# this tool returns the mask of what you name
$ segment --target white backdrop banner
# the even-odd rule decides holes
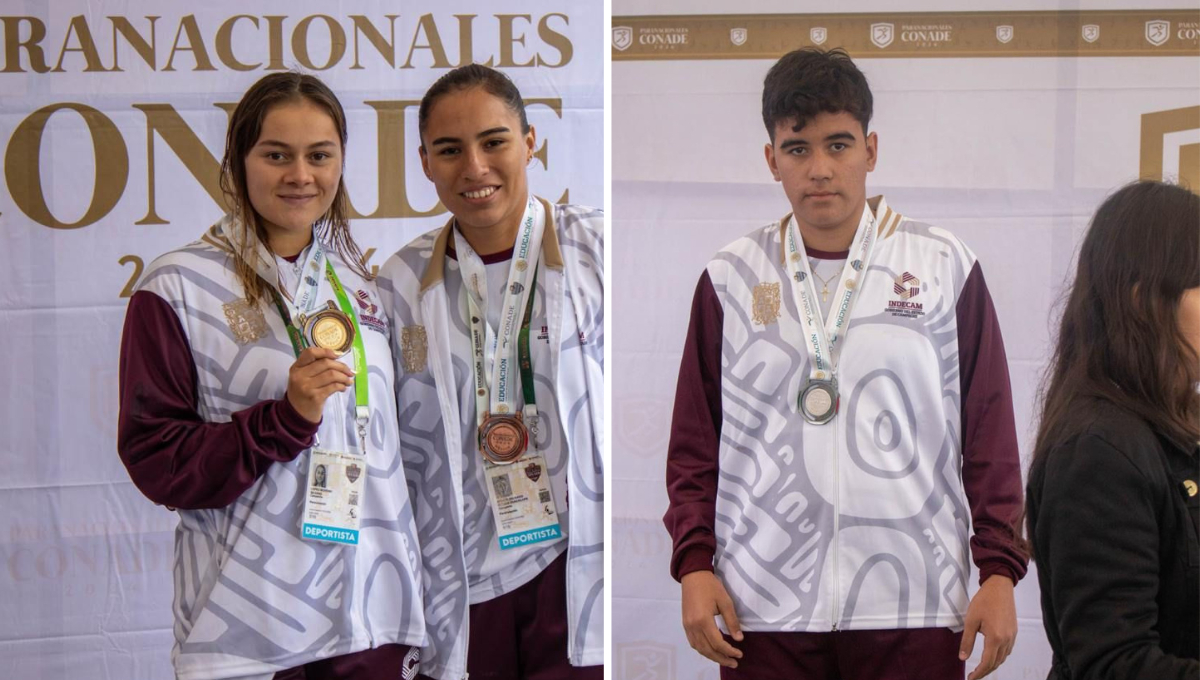
[[[445,222],[445,211],[419,167],[416,105],[432,81],[455,66],[480,61],[510,74],[524,94],[538,140],[537,160],[530,170],[531,188],[548,199],[603,206],[604,13],[600,2],[531,0],[326,3],[312,0],[248,3],[225,0],[197,3],[0,0],[0,148],[4,151],[0,201],[0,328],[4,329],[0,470],[0,649],[5,677],[28,679],[91,678],[113,680],[169,678],[174,514],[145,500],[131,484],[115,452],[118,347],[126,300],[143,269],[155,256],[194,240],[224,212],[217,180],[228,115],[249,84],[271,72],[295,68],[321,77],[338,95],[349,117],[346,177],[355,214],[354,235],[375,266],[412,238]]]
[[[1090,216],[1106,194],[1139,176],[1180,178],[1200,189],[1200,14],[1190,2],[1165,2],[1115,10],[1112,3],[1041,0],[990,4],[995,11],[956,12],[961,3],[916,0],[901,4],[868,0],[838,4],[843,14],[744,14],[752,11],[821,12],[823,3],[771,1],[707,8],[724,14],[673,16],[669,3],[616,0],[612,24],[613,218],[613,663],[616,679],[633,680],[716,679],[719,668],[689,648],[680,622],[679,587],[668,575],[671,542],[660,520],[667,506],[664,471],[675,384],[693,292],[704,266],[719,248],[790,211],[785,196],[764,165],[763,146],[768,140],[761,121],[761,80],[781,54],[806,45],[845,46],[868,77],[876,100],[872,130],[879,136],[879,163],[868,179],[868,195],[885,194],[890,207],[959,234],[978,255],[999,315],[1007,350],[1023,458],[1030,454],[1035,428],[1035,396],[1048,358],[1056,307]],[[1050,665],[1034,568],[1016,590],[1020,633],[1014,653],[994,677],[1003,680],[1044,679]],[[967,668],[978,664],[982,642]]]

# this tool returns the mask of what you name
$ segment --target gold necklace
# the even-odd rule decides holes
[[[822,285],[821,295],[822,297],[822,303],[828,302],[829,291],[828,286],[829,282],[839,274],[842,273],[840,269],[826,279],[822,279],[816,272],[816,266],[810,258],[810,269],[814,277],[821,281]]]

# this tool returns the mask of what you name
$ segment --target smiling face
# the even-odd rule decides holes
[[[876,162],[877,139],[874,133],[864,136],[863,125],[848,112],[831,113],[822,112],[812,117],[799,131],[793,130],[794,119],[776,124],[774,142],[765,146],[766,160],[775,180],[781,182],[806,241],[812,235],[821,235],[848,244],[856,229],[866,201],[865,176],[873,170]]]
[[[259,138],[245,157],[246,190],[252,207],[262,219],[270,241],[294,239],[299,236],[307,237],[314,223],[327,213],[336,196],[341,179],[343,160],[339,134],[332,118],[321,108],[304,98],[272,107],[264,117]]]
[[[433,182],[440,200],[456,218],[465,236],[470,239],[473,233],[489,232],[493,242],[500,234],[511,248],[528,198],[526,167],[535,149],[535,134],[532,126],[527,134],[522,132],[519,116],[500,99],[480,87],[472,87],[443,94],[432,106],[425,126],[420,153],[425,175]]]

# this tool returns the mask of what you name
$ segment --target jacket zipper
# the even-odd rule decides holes
[[[838,439],[838,417],[836,413],[831,423],[833,435],[834,465],[834,526],[832,539],[833,563],[833,575],[832,614],[831,628],[833,632],[838,632],[840,590],[839,577],[839,552],[838,545],[840,533],[840,473]]]

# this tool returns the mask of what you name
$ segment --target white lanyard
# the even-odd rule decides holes
[[[325,254],[322,246],[315,236],[298,272],[295,295],[284,285],[283,276],[278,276],[278,288],[288,302],[295,308],[290,311],[295,315],[299,313],[308,313],[312,311],[318,295],[319,281],[323,274]],[[277,268],[281,273],[283,269],[277,261]]]
[[[816,299],[812,273],[796,219],[790,215],[790,224],[786,225],[785,261],[793,283],[793,289],[805,338],[805,345],[812,362],[811,379],[828,380],[836,375],[840,351],[849,321],[851,311],[861,285],[861,279],[868,269],[877,237],[876,220],[869,206],[865,207],[837,288],[829,318],[824,320]]]
[[[484,312],[487,308],[487,277],[483,261],[460,234],[455,243],[463,281],[463,297],[471,330],[472,362],[478,424],[482,425],[485,413],[508,415],[515,414],[519,368],[516,356],[518,334],[523,318],[528,296],[534,294],[529,282],[537,267],[545,221],[542,206],[531,198],[527,205],[513,250],[507,282],[503,294],[499,329],[493,334]],[[536,419],[536,404],[526,404],[524,416],[529,421]],[[487,361],[487,350],[490,344],[493,360],[490,366]]]

